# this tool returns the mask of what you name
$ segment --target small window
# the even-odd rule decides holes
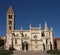
[[[12,21],[8,21],[10,22],[8,23],[12,25]]]
[[[17,44],[17,39],[15,39],[15,44]]]
[[[10,31],[12,29],[10,25],[9,28]]]
[[[9,19],[12,19],[12,15],[9,15]]]
[[[43,31],[42,33],[42,37],[45,37],[45,35]]]

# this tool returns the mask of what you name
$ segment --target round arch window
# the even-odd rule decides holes
[[[34,39],[37,39],[37,37],[38,36],[34,35]]]

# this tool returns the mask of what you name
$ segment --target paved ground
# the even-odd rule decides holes
[[[10,55],[50,55],[52,54],[48,54],[44,51],[13,51],[13,54]]]

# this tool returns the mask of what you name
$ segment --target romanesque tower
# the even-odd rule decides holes
[[[41,29],[41,25],[38,26],[40,27],[32,27],[30,23],[30,29],[28,30],[23,30],[21,27],[21,30],[15,30],[14,27],[14,12],[12,8],[12,6],[10,6],[7,12],[6,17],[6,50],[9,50],[10,47],[12,47],[16,50],[50,50],[54,49],[53,38],[54,37],[53,33],[54,35],[53,28],[49,29],[46,22],[45,21],[45,25],[44,30]]]
[[[7,19],[6,24],[7,24],[6,27],[6,35],[7,39],[6,37],[7,41],[6,44],[9,48],[10,43],[7,42],[10,40],[12,34],[12,32],[14,29],[14,12],[12,8],[12,6],[10,6],[7,12],[6,17],[6,21]],[[11,42],[12,41],[10,41],[10,42]]]

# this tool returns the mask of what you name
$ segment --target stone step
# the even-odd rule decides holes
[[[13,54],[10,55],[51,55],[49,54],[48,54],[44,51],[13,51]]]

